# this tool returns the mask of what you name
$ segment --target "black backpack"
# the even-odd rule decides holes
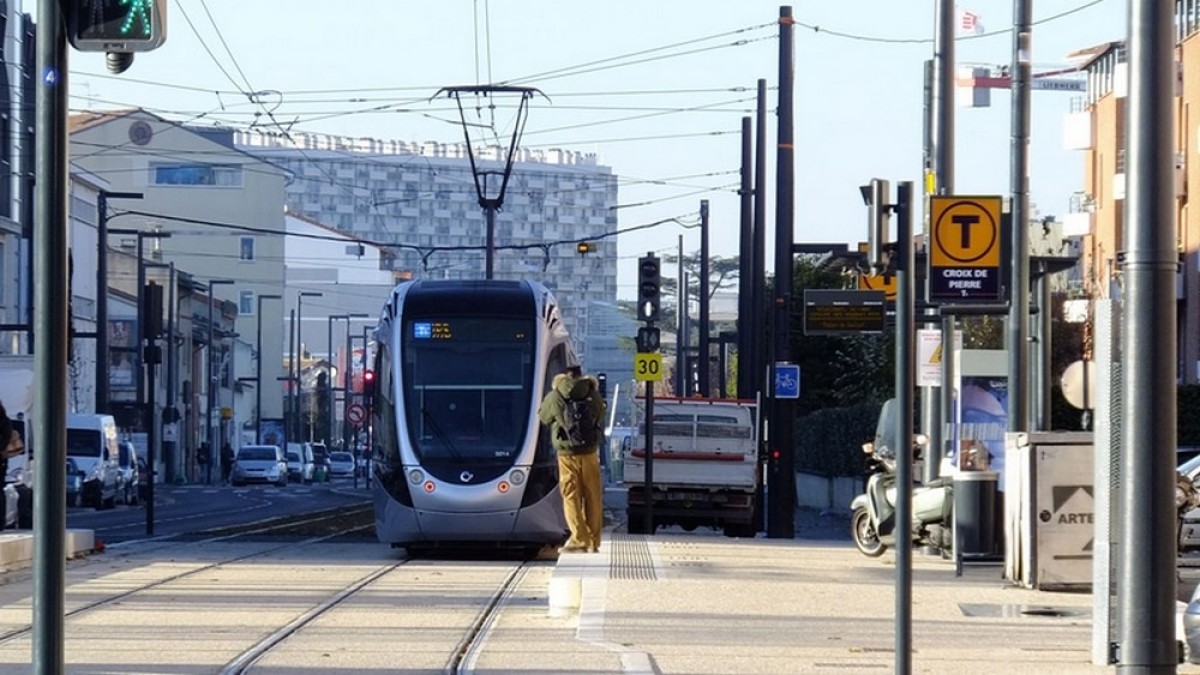
[[[597,439],[597,424],[590,395],[580,399],[563,397],[564,404],[562,432],[570,447],[574,449],[580,449],[595,446]]]

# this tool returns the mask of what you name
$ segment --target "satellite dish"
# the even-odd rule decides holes
[[[1069,365],[1065,370],[1061,378],[1062,393],[1069,404],[1078,409],[1089,410],[1094,408],[1096,371],[1094,362],[1078,360]]]

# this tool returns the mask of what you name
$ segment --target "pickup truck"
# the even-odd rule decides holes
[[[753,537],[757,530],[754,516],[761,473],[757,439],[757,406],[751,401],[699,398],[664,398],[654,400],[652,426],[653,460],[651,472],[653,526],[676,524],[689,532],[700,526],[722,529],[727,536]],[[622,481],[628,491],[627,528],[630,533],[645,533],[645,504],[646,422],[644,401],[640,406],[642,422],[622,450]]]

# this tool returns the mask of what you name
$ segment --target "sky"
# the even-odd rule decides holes
[[[141,107],[175,120],[199,124],[284,127],[297,131],[415,141],[461,142],[464,134],[451,100],[434,97],[442,87],[494,83],[534,87],[544,94],[531,100],[522,145],[592,152],[619,177],[618,231],[670,219],[696,224],[701,199],[709,200],[712,255],[733,257],[738,250],[741,117],[754,114],[757,79],[767,81],[769,111],[777,106],[780,3],[757,0],[438,0],[357,0],[335,3],[305,0],[168,0],[168,41],[157,51],[139,54],[126,74],[110,75],[101,54],[70,52],[70,84],[72,110]],[[857,187],[874,177],[921,182],[923,62],[932,56],[935,0],[846,0],[790,4],[795,21],[795,242],[852,243],[866,239],[866,213]],[[1063,215],[1082,184],[1082,152],[1063,149],[1063,123],[1078,93],[1033,92],[1030,192],[1036,215]],[[957,194],[1009,194],[1010,92],[995,89],[989,108],[955,108]],[[1033,72],[1064,66],[1070,52],[1125,37],[1127,0],[1056,0],[1034,3]],[[983,34],[962,34],[955,47],[958,65],[1002,65],[1012,61],[1012,1],[975,0],[958,6],[980,17]],[[663,255],[699,249],[700,230],[671,222],[618,235],[618,297],[633,297],[636,258],[650,251]],[[506,144],[515,100],[496,98],[497,109],[476,111],[470,97],[464,99],[470,120],[493,123]],[[768,246],[773,241],[775,116],[768,119]],[[25,11],[36,12],[36,3],[26,0]]]

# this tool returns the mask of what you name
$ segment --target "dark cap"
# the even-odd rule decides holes
[[[574,377],[582,377],[582,372],[580,365],[568,365],[564,370],[564,372]]]

